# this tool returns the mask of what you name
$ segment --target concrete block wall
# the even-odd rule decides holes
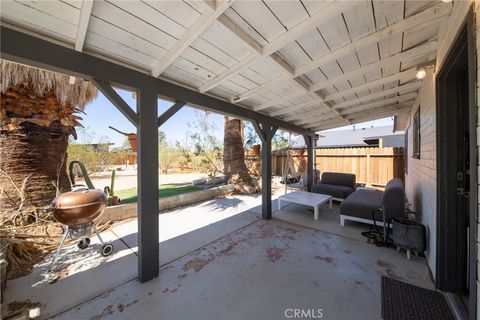
[[[195,203],[212,199],[229,194],[235,191],[235,187],[232,185],[225,185],[219,187],[172,196],[164,197],[159,200],[159,207],[160,211],[163,211]],[[109,207],[106,210],[99,218],[98,222],[119,221],[137,217],[137,203],[132,203],[130,204],[126,204]]]

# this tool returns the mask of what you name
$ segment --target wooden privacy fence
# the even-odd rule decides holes
[[[337,172],[352,173],[356,175],[357,183],[362,183],[368,186],[381,187],[385,186],[388,181],[393,178],[399,178],[404,180],[404,155],[403,148],[359,147],[361,148],[338,148],[316,149],[316,168],[320,173],[327,172]],[[287,151],[281,150],[273,152],[272,159],[273,170],[274,175],[282,176],[287,160]],[[291,150],[292,168],[295,172],[302,173],[306,172],[306,166],[307,162],[306,153],[302,155],[296,150]]]

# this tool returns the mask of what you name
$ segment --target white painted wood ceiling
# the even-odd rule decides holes
[[[436,1],[403,0],[399,1],[316,1],[312,0],[212,1],[103,1],[74,0],[48,1],[1,0],[1,24],[22,29],[62,43],[76,49],[206,93],[251,109],[271,115],[313,130],[321,130],[408,112],[413,104],[422,83],[415,78],[417,65],[435,60],[439,25],[450,15],[452,5]]]

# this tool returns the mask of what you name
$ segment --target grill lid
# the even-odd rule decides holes
[[[88,190],[66,192],[66,193],[61,194],[52,201],[51,207],[58,209],[65,209],[76,208],[95,203],[104,202],[107,200],[107,196],[101,190],[93,189],[86,189]]]

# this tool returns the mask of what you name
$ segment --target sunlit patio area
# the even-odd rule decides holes
[[[1,221],[0,237],[1,315],[11,320],[48,319],[375,319],[480,319],[479,236],[479,191],[480,1],[429,0],[316,1],[302,0],[274,1],[214,0],[141,1],[91,0],[30,1],[8,0],[0,2],[0,96],[0,181]],[[98,115],[99,124],[124,139],[122,147],[110,152],[113,142],[91,141],[71,148],[87,104],[100,97],[115,112]],[[173,132],[185,134],[184,140],[169,141],[163,129],[174,122]],[[224,129],[220,140],[207,115],[219,116]],[[389,128],[360,127],[369,121],[388,120]],[[113,153],[120,164],[104,165]],[[89,169],[81,162],[95,157]],[[194,120],[193,109],[202,113]]]
[[[31,305],[31,314],[59,319],[146,319],[160,312],[164,318],[231,319],[276,319],[288,316],[296,308],[302,308],[330,319],[344,319],[355,313],[357,319],[377,319],[381,315],[380,292],[382,275],[431,289],[433,283],[424,257],[413,257],[410,261],[391,248],[380,248],[367,243],[360,233],[369,229],[365,225],[354,223],[340,228],[339,222],[338,205],[322,207],[318,221],[313,221],[313,211],[307,207],[293,204],[287,205],[280,211],[274,209],[273,219],[269,221],[262,220],[259,196],[236,196],[204,202],[188,207],[163,213],[159,216],[161,269],[159,278],[146,284],[136,281],[137,247],[136,220],[120,224],[101,235],[104,239],[113,243],[116,249],[114,255],[104,258],[98,252],[98,240],[79,254],[76,245],[69,246],[52,271],[48,271],[50,257],[37,265],[30,275],[10,281],[4,302],[8,309],[27,302]]]

